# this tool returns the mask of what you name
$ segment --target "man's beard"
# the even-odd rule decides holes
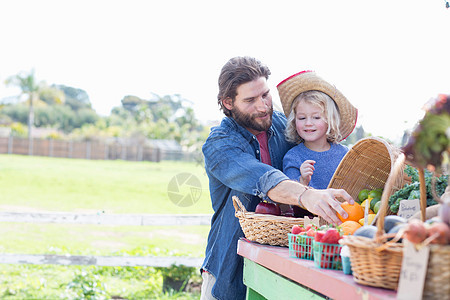
[[[270,127],[272,124],[273,107],[270,107],[270,108],[267,113],[269,116],[269,118],[263,121],[259,122],[258,123],[255,119],[262,116],[266,115],[266,113],[262,114],[252,114],[254,115],[245,114],[235,107],[231,111],[231,115],[234,120],[240,125],[247,129],[251,129],[260,132],[267,131]]]

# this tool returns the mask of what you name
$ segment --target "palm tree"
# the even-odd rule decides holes
[[[39,92],[43,86],[43,82],[37,82],[35,77],[34,69],[27,73],[21,73],[10,77],[5,81],[6,85],[11,85],[19,87],[21,90],[21,95],[19,96],[26,95],[28,98],[29,107],[28,124],[28,129],[29,151],[29,155],[32,155],[33,151],[33,145],[32,130],[34,123],[34,110],[33,105],[39,98]]]

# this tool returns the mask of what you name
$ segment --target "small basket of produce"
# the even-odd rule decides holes
[[[237,196],[232,196],[235,211],[235,215],[238,219],[242,230],[245,236],[248,240],[262,244],[281,246],[288,247],[289,243],[288,234],[291,232],[293,225],[303,226],[304,222],[304,218],[288,217],[279,215],[281,212],[275,208],[269,208],[271,203],[262,202],[263,209],[258,209],[258,206],[256,212],[248,212]],[[267,213],[258,213],[258,211],[265,212]]]
[[[315,233],[313,244],[314,259],[314,263],[316,267],[325,269],[342,270],[342,262],[340,254],[342,246],[339,244],[339,240],[343,237],[337,228],[329,227],[324,226]]]
[[[382,191],[386,193],[390,196],[397,190],[402,188],[407,178],[402,171],[394,178],[392,178],[392,185],[387,191],[385,187],[388,177],[390,176],[393,165],[396,160],[401,153],[401,151],[381,138],[373,137],[368,137],[358,141],[346,154],[341,161],[332,178],[328,186],[330,188],[343,189],[347,191],[353,199],[361,204],[370,197],[371,209],[381,198]],[[386,214],[394,214],[388,210]]]
[[[313,258],[313,243],[315,231],[313,225],[309,224],[305,227],[297,225],[293,225],[291,232],[288,234],[289,242],[289,256],[294,258],[298,258],[312,260]]]

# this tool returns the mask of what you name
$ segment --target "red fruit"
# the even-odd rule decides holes
[[[306,235],[312,237],[314,237],[316,232],[317,231],[312,228],[310,228],[310,229],[306,231]]]
[[[293,206],[288,206],[290,207],[286,210],[281,212],[281,215],[287,217],[295,217],[293,208],[291,207]]]
[[[264,214],[268,214],[280,216],[281,215],[281,211],[280,207],[276,204],[263,201],[256,206],[255,213]]]
[[[338,242],[341,237],[338,230],[335,228],[329,228],[325,233],[320,242],[324,243],[333,244],[338,244]]]
[[[293,244],[292,247],[292,248],[294,251],[295,256],[299,258],[300,258],[300,252],[301,246],[297,244]]]
[[[331,244],[327,245],[323,245],[323,254],[328,257],[338,257],[340,254],[341,247],[339,247],[339,245],[334,244]]]
[[[313,225],[311,224],[309,224],[304,227],[305,229],[305,231],[307,231],[313,227]]]
[[[299,254],[301,258],[305,258],[305,257],[307,254],[305,247],[301,246],[300,246],[299,250]]]
[[[302,232],[302,230],[301,226],[297,225],[293,225],[291,231],[292,234],[298,234]]]
[[[324,237],[326,232],[324,231],[316,231],[316,232],[314,236],[314,240],[318,242],[322,242],[323,237]]]
[[[333,263],[329,260],[328,256],[327,258],[324,254],[322,254],[320,263],[320,267],[323,268],[327,268],[325,269],[331,268],[332,264]]]

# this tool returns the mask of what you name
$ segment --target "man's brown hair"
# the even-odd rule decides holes
[[[218,101],[219,106],[226,116],[231,117],[231,112],[223,105],[222,101],[227,98],[231,98],[233,102],[237,94],[237,88],[241,85],[259,78],[262,77],[268,78],[271,73],[268,67],[255,58],[249,57],[235,57],[229,60],[223,67],[220,74],[218,82],[219,86]]]

